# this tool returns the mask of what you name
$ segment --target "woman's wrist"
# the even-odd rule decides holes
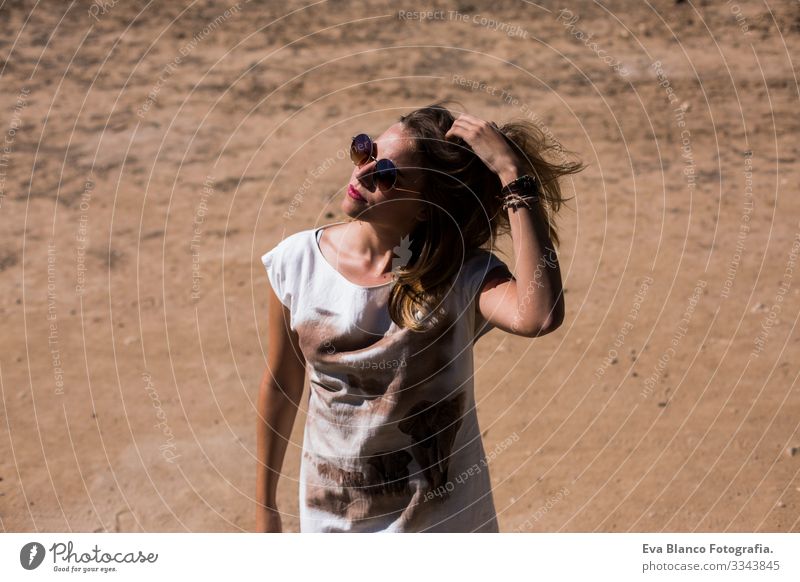
[[[510,164],[497,173],[501,182],[501,187],[504,187],[511,182],[517,178],[521,175],[520,168],[515,164]]]
[[[260,510],[265,511],[273,511],[277,510],[277,503],[275,499],[269,499],[259,503],[258,506]]]

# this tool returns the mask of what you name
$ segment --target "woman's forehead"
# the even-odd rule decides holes
[[[395,160],[404,160],[411,161],[416,151],[416,144],[415,139],[406,132],[401,124],[398,123],[391,126],[378,137],[375,141],[378,150],[377,157],[382,158],[389,158]]]

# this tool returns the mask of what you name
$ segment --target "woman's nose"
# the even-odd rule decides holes
[[[374,181],[376,161],[375,160],[371,160],[361,165],[357,170],[356,176],[358,180],[368,185],[372,186]]]

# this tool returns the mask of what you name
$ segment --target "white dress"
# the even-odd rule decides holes
[[[368,287],[349,282],[323,255],[317,241],[324,226],[291,234],[261,258],[278,299],[291,310],[291,328],[298,332],[300,347],[306,360],[309,393],[299,483],[301,532],[498,532],[489,473],[475,407],[473,387],[473,343],[493,327],[481,317],[476,305],[476,295],[486,275],[496,267],[508,267],[490,251],[477,250],[464,261],[438,313],[439,324],[422,333],[398,327],[390,318],[387,306],[392,282]]]

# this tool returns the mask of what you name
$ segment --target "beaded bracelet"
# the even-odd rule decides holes
[[[501,194],[503,198],[503,209],[525,207],[531,209],[531,202],[537,202],[539,199],[539,192],[536,181],[534,177],[526,174],[515,179],[502,188]]]
[[[531,210],[531,206],[530,202],[534,202],[538,201],[538,196],[525,196],[525,197],[512,193],[504,197],[502,206],[504,211],[511,207],[515,209],[524,206]]]

